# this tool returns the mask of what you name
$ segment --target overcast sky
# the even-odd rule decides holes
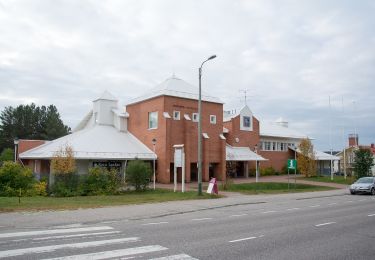
[[[263,121],[274,121],[280,117],[288,121],[290,126],[313,137],[315,146],[322,150],[330,150],[330,127],[332,131],[333,150],[341,149],[349,133],[358,132],[361,145],[375,142],[375,1],[312,0],[308,1],[238,1],[232,0],[192,1],[171,0],[129,1],[36,1],[30,0],[20,1],[0,0],[0,111],[6,106],[33,103],[40,105],[56,104],[64,122],[73,128],[91,108],[91,101],[107,90],[119,98],[121,104],[146,92],[173,74],[194,85],[198,86],[198,68],[201,62],[212,54],[216,54],[217,58],[205,64],[203,75],[203,90],[222,99],[226,109],[240,108],[244,101],[244,94],[239,90],[248,89],[248,104],[256,117]],[[331,96],[331,110],[328,104]]]

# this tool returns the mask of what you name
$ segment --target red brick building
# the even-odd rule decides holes
[[[174,145],[178,145],[183,144],[185,153],[185,164],[186,182],[197,181],[197,162],[198,105],[198,89],[182,80],[175,77],[172,77],[163,82],[148,94],[134,100],[126,106],[126,111],[129,115],[128,124],[128,130],[132,133],[142,142],[151,149],[153,148],[152,139],[156,139],[155,151],[158,157],[157,164],[157,181],[164,183],[168,183],[173,181],[174,158]],[[208,181],[212,176],[221,179],[225,178],[225,166],[226,160],[225,155],[226,139],[222,136],[223,116],[223,103],[218,99],[202,93],[202,126],[203,140],[202,144],[203,150],[202,175],[203,181]],[[178,170],[178,179],[181,180],[181,169]]]

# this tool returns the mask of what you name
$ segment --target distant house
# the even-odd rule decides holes
[[[354,168],[353,165],[355,158],[355,154],[354,152],[359,149],[365,149],[369,150],[372,154],[374,158],[374,162],[375,160],[375,144],[365,145],[360,145],[358,141],[359,141],[358,136],[357,134],[350,134],[348,140],[348,146],[342,151],[337,154],[337,156],[340,156],[340,172],[345,173],[349,176],[353,176],[354,172]],[[375,167],[374,165],[371,169],[371,172],[374,177],[375,175]]]

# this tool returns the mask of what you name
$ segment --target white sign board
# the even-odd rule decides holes
[[[177,167],[182,167],[182,149],[175,149],[174,158],[174,166]]]
[[[212,194],[213,186],[214,188],[214,183],[209,183],[208,190],[207,188],[207,193]]]

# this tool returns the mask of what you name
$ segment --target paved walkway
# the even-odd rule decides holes
[[[348,185],[333,183],[320,182],[303,180],[299,179],[300,175],[297,175],[297,179],[296,182],[300,184],[307,184],[319,186],[334,187],[332,188],[344,189],[348,187]],[[264,176],[259,178],[259,182],[277,182],[288,183],[288,175],[280,175],[278,176]],[[237,184],[244,183],[255,183],[255,177],[248,178],[240,178],[232,179],[233,183]],[[185,183],[185,191],[196,191],[198,186],[197,182]],[[174,183],[169,184],[165,184],[157,183],[155,187],[160,188],[169,189],[173,190],[174,186]],[[294,175],[290,175],[290,182],[294,184]],[[208,185],[208,182],[203,182],[203,188],[206,189]],[[178,190],[181,191],[181,183],[178,183]],[[221,188],[221,181],[219,181],[219,192]],[[225,191],[225,195],[232,195]]]

